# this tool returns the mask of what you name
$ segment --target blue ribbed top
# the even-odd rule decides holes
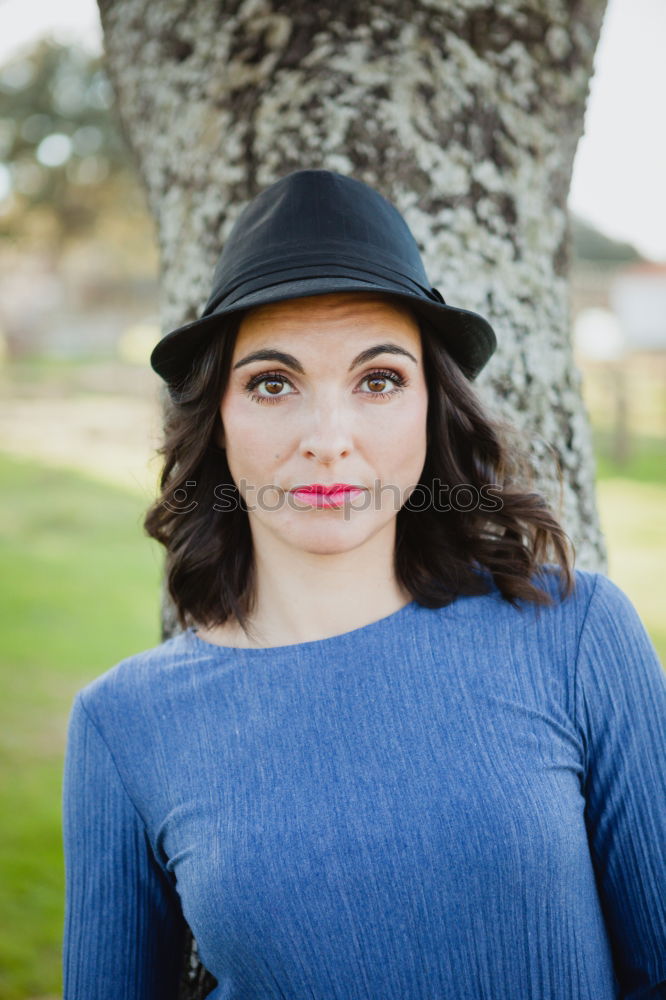
[[[64,780],[64,834],[67,887],[64,950],[64,1000],[170,1000],[176,996],[185,919],[195,933],[202,961],[219,982],[209,997],[219,1000],[650,1000],[666,997],[666,676],[637,613],[624,593],[605,576],[576,570],[576,593],[551,607],[511,607],[496,591],[433,610],[413,602],[372,624],[321,640],[261,649],[217,648],[190,630],[116,665],[77,693],[71,713]]]

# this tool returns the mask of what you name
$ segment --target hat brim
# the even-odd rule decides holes
[[[184,380],[190,370],[193,359],[221,326],[220,320],[259,306],[301,297],[311,297],[338,292],[362,292],[388,295],[404,301],[420,317],[428,320],[435,333],[441,337],[447,350],[470,380],[475,379],[497,347],[496,336],[489,322],[479,314],[432,300],[404,290],[397,290],[387,284],[339,276],[334,277],[303,278],[262,288],[244,295],[236,301],[225,300],[210,314],[188,323],[165,335],[153,349],[150,359],[151,367],[171,386],[176,386]]]

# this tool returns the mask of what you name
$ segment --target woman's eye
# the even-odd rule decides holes
[[[290,384],[286,380],[276,376],[272,376],[270,377],[266,377],[260,380],[256,385],[265,385],[266,391],[269,398],[273,398],[290,394],[289,392],[281,392],[282,389]]]
[[[279,373],[262,373],[252,378],[246,385],[245,389],[253,400],[262,403],[269,403],[278,402],[284,397],[294,393],[280,391],[286,386],[291,386],[289,380],[283,375]],[[393,370],[380,370],[369,373],[358,384],[362,386],[367,383],[369,389],[361,391],[363,395],[384,399],[397,394],[408,384],[408,380]],[[265,391],[257,392],[256,388],[265,385]],[[392,383],[392,388],[386,392],[387,383]]]
[[[367,383],[370,388],[365,394],[381,398],[386,398],[396,395],[401,392],[408,383],[408,380],[393,370],[382,370],[373,372],[364,377],[361,384]],[[392,384],[392,388],[388,391],[377,391],[377,386],[386,387],[387,383]]]
[[[292,394],[279,391],[285,386],[291,385],[284,376],[277,374],[263,374],[251,378],[245,387],[252,399],[258,402],[270,402],[278,401],[286,395]],[[265,383],[268,392],[259,393],[253,390]]]
[[[387,395],[386,391],[381,391],[381,389],[386,387],[387,383],[392,381],[388,375],[380,374],[373,374],[364,378],[363,382],[367,383],[372,395]],[[377,386],[380,386],[380,391],[377,391]]]

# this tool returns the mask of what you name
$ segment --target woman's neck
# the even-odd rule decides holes
[[[412,598],[408,592],[396,590],[390,600],[383,601],[375,600],[361,604],[357,603],[352,607],[326,605],[325,612],[314,621],[305,614],[299,619],[295,619],[292,611],[285,622],[276,617],[279,613],[277,607],[264,622],[252,617],[248,623],[248,634],[243,630],[235,619],[209,628],[197,627],[198,636],[211,644],[241,648],[262,648],[295,644],[323,639],[357,629],[394,613],[410,602]]]

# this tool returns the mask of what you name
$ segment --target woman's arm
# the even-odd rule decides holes
[[[78,693],[70,717],[63,789],[63,823],[66,881],[66,899],[63,956],[63,1000],[171,1000],[177,996],[179,972],[185,927],[177,895],[167,876],[154,857],[143,822],[126,791],[108,747]]]
[[[655,1000],[666,997],[666,676],[644,626],[627,596],[605,576],[598,574],[580,640],[577,663],[577,716],[586,750],[585,816],[592,860],[615,959],[617,974],[626,1000]]]

